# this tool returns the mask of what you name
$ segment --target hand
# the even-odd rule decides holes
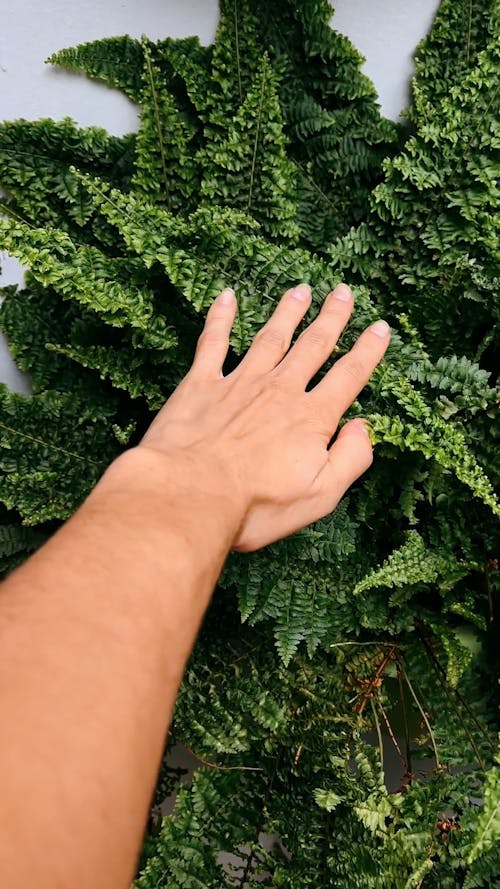
[[[169,456],[177,454],[200,468],[230,496],[236,508],[233,548],[245,551],[254,550],[291,533],[331,512],[352,483],[372,464],[372,449],[366,426],[360,418],[345,423],[332,446],[328,447],[342,416],[362,390],[388,346],[391,331],[385,321],[378,321],[362,333],[350,352],[340,358],[315,387],[306,393],[306,386],[330,356],[354,306],[350,289],[342,284],[328,295],[319,314],[289,349],[294,332],[311,303],[310,289],[305,283],[285,293],[269,321],[261,329],[240,365],[224,378],[222,369],[236,312],[236,297],[230,289],[222,292],[211,306],[198,344],[192,368],[155,419],[139,446]]]

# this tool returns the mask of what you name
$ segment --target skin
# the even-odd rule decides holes
[[[0,597],[0,709],[2,716],[0,771],[0,886],[46,889],[121,889],[131,883],[172,708],[182,673],[215,584],[231,547],[249,552],[289,534],[333,510],[349,486],[372,464],[372,448],[364,423],[358,419],[345,423],[331,448],[327,448],[343,414],[362,389],[388,346],[390,331],[384,321],[372,325],[309,393],[305,387],[331,354],[354,306],[350,290],[342,284],[328,296],[317,318],[290,347],[294,331],[310,306],[311,293],[305,284],[287,292],[238,367],[225,378],[221,372],[237,307],[233,291],[224,291],[210,307],[191,370],[157,416],[140,445],[115,460],[81,508],[45,546],[4,582]]]

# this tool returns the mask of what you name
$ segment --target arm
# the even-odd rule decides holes
[[[345,425],[331,448],[327,447],[342,415],[364,385],[386,349],[390,334],[384,321],[368,330],[312,391],[305,393],[307,383],[330,355],[353,307],[350,292],[341,285],[327,299],[318,317],[288,352],[294,330],[310,305],[310,290],[303,285],[287,293],[237,369],[224,378],[221,371],[236,310],[235,295],[226,290],[210,308],[192,369],[157,417],[142,442],[113,463],[77,514],[34,556],[4,583],[0,599],[0,707],[2,715],[0,770],[0,882],[3,887],[122,889],[130,884],[176,692],[206,606],[230,547],[252,551],[332,511],[349,485],[372,463],[371,447],[365,427],[358,419]]]

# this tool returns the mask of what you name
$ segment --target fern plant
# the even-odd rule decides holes
[[[227,368],[234,367],[285,288],[307,280],[314,291],[313,312],[341,276],[355,282],[356,315],[338,347],[345,352],[363,327],[383,310],[395,328],[387,358],[350,412],[367,415],[378,454],[374,466],[332,515],[257,554],[231,554],[181,688],[170,739],[187,745],[201,763],[191,787],[180,787],[174,812],[145,843],[136,887],[360,887],[500,887],[495,706],[491,675],[499,672],[493,637],[498,582],[498,472],[493,449],[499,434],[494,318],[498,289],[497,154],[498,0],[456,3],[443,0],[431,33],[419,50],[408,131],[382,118],[356,49],[328,25],[332,10],[326,0],[263,2],[224,0],[214,46],[204,47],[194,38],[158,41],[113,38],[58,52],[50,61],[118,88],[140,106],[139,132],[117,139],[96,128],[79,129],[71,120],[4,123],[0,128],[1,246],[29,268],[24,288],[6,288],[0,321],[18,365],[31,376],[30,397],[0,391],[0,568],[6,573],[48,537],[78,506],[113,457],[139,440],[155,412],[188,369],[204,311],[223,286],[235,286],[239,304]],[[389,752],[401,762],[401,783],[387,788],[383,773]],[[166,760],[158,790],[180,781]]]

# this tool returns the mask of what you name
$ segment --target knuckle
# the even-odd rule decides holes
[[[368,470],[373,462],[373,448],[369,438],[366,434],[361,435],[359,430],[351,429],[348,422],[338,440],[339,448],[339,454],[341,454],[341,460],[345,460],[348,455],[350,482],[351,484]]]
[[[333,348],[330,337],[327,331],[324,327],[317,325],[312,325],[307,332],[307,343],[313,348],[318,351],[325,352],[329,352]]]
[[[263,384],[265,390],[273,400],[276,399],[281,399],[286,397],[289,392],[285,375],[280,370],[275,369],[272,373],[268,374]]]
[[[206,328],[201,334],[198,340],[197,346],[197,350],[201,351],[207,348],[209,348],[221,342],[223,338],[221,335],[220,331],[208,328]]]
[[[364,385],[368,376],[364,363],[359,359],[349,355],[342,363],[342,370],[344,374],[358,385]]]
[[[220,306],[213,306],[210,310],[210,315],[208,319],[207,327],[217,327],[220,325],[224,326],[227,321],[227,311],[221,310]]]
[[[266,347],[270,347],[283,352],[288,348],[288,339],[283,331],[278,328],[271,326],[266,326],[255,336],[255,341]]]
[[[316,436],[317,435],[324,437],[329,435],[329,424],[319,411],[313,411],[310,413],[306,414],[302,421],[312,435]]]
[[[276,371],[266,375],[262,382],[262,391],[261,396],[263,400],[263,404],[267,404],[270,409],[279,411],[283,411],[288,415],[290,408],[291,389],[284,374]]]
[[[343,319],[350,313],[351,307],[351,303],[331,298],[326,300],[321,310],[321,315],[331,318],[334,317]]]

